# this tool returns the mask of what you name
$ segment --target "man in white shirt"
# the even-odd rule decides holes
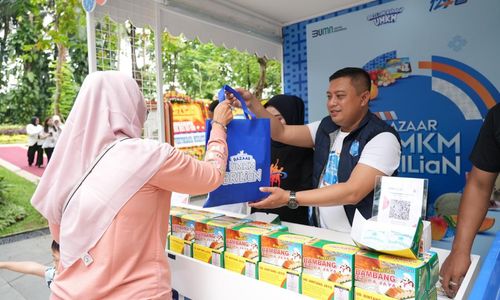
[[[261,191],[270,193],[269,197],[249,205],[256,208],[274,208],[287,205],[291,208],[302,206],[317,206],[316,217],[321,227],[346,232],[350,231],[355,209],[359,210],[365,218],[371,217],[373,201],[373,190],[377,176],[389,176],[395,174],[399,166],[401,150],[399,136],[396,131],[369,111],[369,106],[371,81],[367,72],[359,68],[344,68],[330,76],[326,105],[329,115],[320,121],[304,125],[284,125],[272,116],[248,90],[237,89],[244,99],[248,107],[260,118],[269,118],[271,122],[271,131],[272,139],[290,145],[315,149],[313,174],[313,185],[316,189],[298,192],[288,191],[275,187],[262,187]],[[227,99],[233,103],[237,100],[232,94],[226,94]]]

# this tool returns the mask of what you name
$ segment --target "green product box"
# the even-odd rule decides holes
[[[355,254],[355,287],[372,293],[398,299],[406,299],[425,300],[427,297],[427,290],[429,273],[427,265],[425,261],[420,259],[413,259],[394,256],[362,250]]]

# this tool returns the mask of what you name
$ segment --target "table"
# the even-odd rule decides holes
[[[167,250],[168,260],[170,264],[172,276],[172,288],[176,289],[180,294],[194,300],[227,299],[288,299],[310,299],[310,298],[269,284],[264,282],[247,277],[209,264],[204,263],[195,259],[174,253]],[[290,232],[307,235],[347,244],[353,244],[349,234],[325,229],[297,224],[293,223],[283,222],[283,225],[288,226]],[[471,264],[455,299],[466,299],[470,292],[477,276],[479,259],[479,255],[472,255],[471,260]],[[431,250],[437,252],[440,266],[450,251],[438,248],[431,248]],[[223,212],[228,215],[239,216],[234,214]],[[438,299],[449,299],[445,297],[438,297]],[[194,206],[186,206],[192,208]]]

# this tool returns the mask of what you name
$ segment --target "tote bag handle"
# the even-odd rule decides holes
[[[248,108],[244,100],[240,94],[235,90],[228,85],[224,85],[221,89],[218,94],[219,101],[221,102],[225,100],[225,92],[227,92],[231,93],[238,99],[241,104],[242,109],[247,120],[248,119],[255,119],[256,117]]]

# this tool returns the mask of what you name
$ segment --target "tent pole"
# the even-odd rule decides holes
[[[164,113],[165,109],[163,100],[163,96],[162,55],[162,36],[163,30],[161,26],[161,14],[160,5],[157,1],[155,4],[155,46],[156,68],[156,81],[157,99],[158,127],[158,138],[160,142],[167,142],[171,143],[170,138],[170,126],[165,126],[165,124],[170,124],[169,115]]]
[[[94,72],[97,71],[96,57],[96,53],[95,30],[95,21],[93,16],[93,12],[87,12],[86,15],[86,20],[87,38],[88,58],[88,62],[89,74]]]

